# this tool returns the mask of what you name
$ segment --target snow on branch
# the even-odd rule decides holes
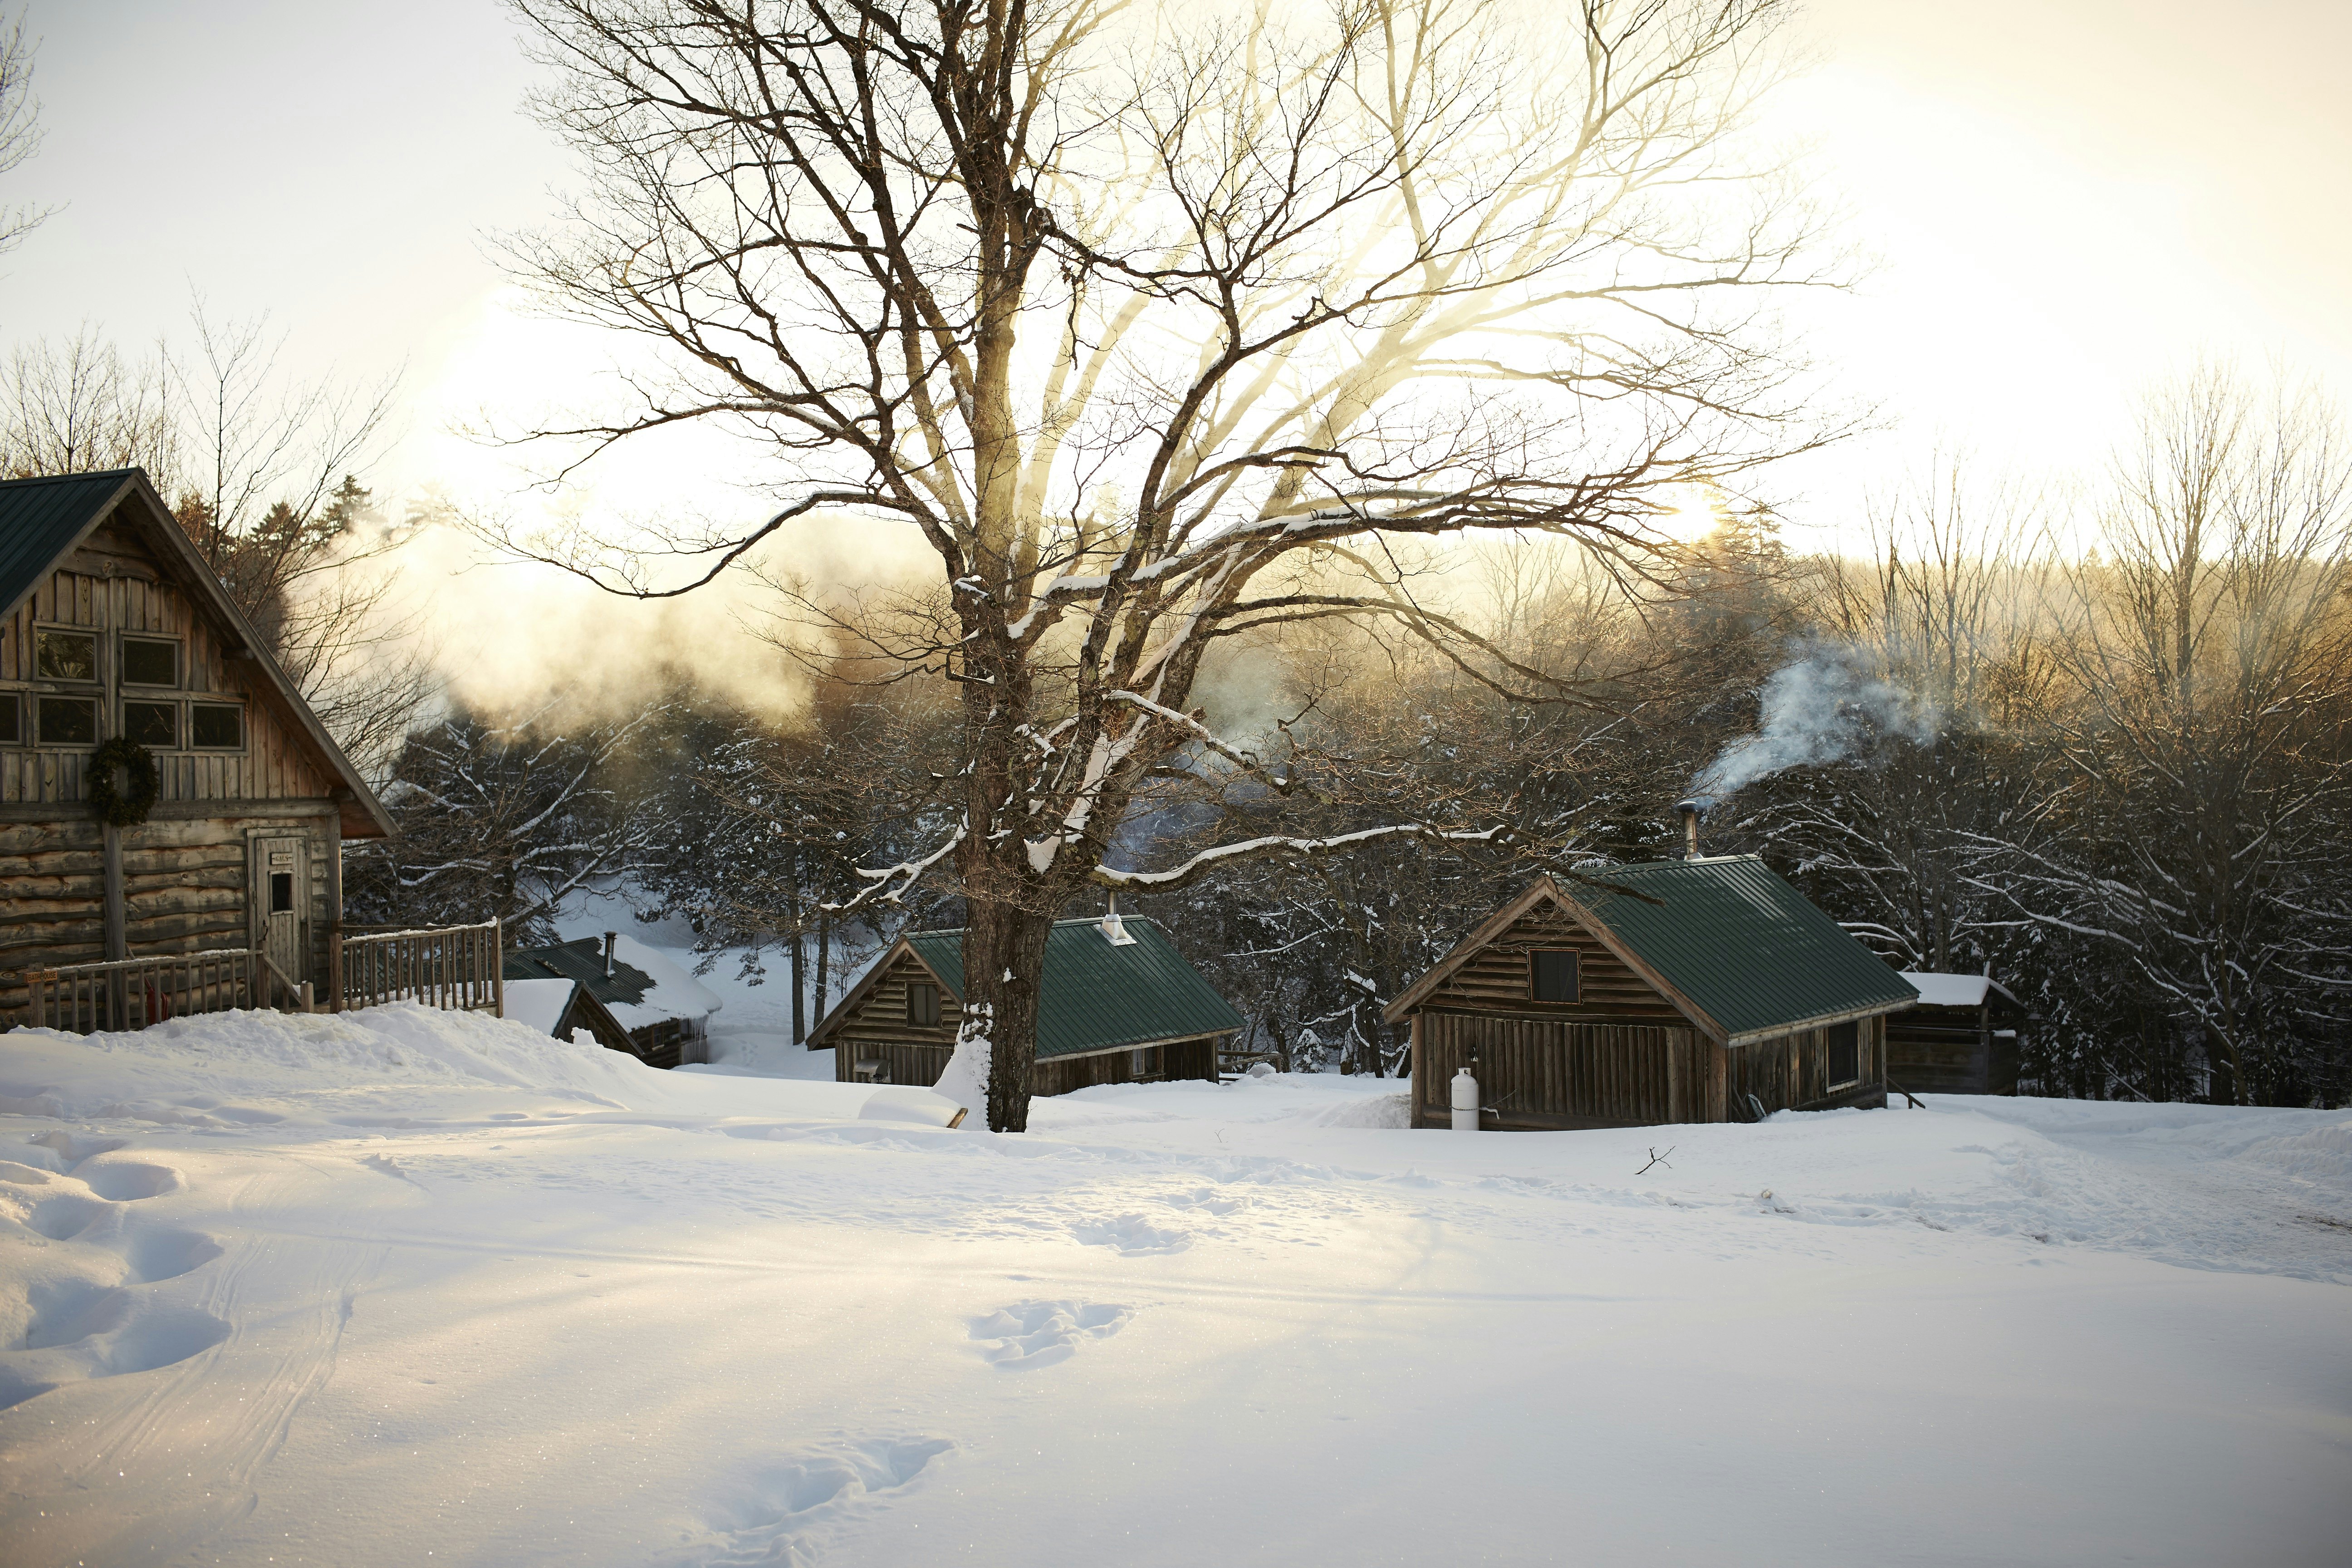
[[[952,835],[929,856],[886,868],[859,868],[855,873],[873,884],[849,900],[820,904],[819,909],[835,915],[852,911],[872,900],[898,904],[925,873],[953,851],[966,838],[967,827],[960,825]]]
[[[1125,871],[1105,867],[1095,868],[1090,879],[1097,884],[1117,889],[1177,889],[1225,862],[1255,858],[1327,854],[1383,838],[1420,837],[1444,842],[1491,842],[1507,830],[1502,824],[1477,830],[1440,830],[1422,823],[1405,823],[1360,830],[1322,838],[1269,836],[1214,847],[1198,853],[1175,868],[1157,872]]]

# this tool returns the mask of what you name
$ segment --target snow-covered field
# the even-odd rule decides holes
[[[0,1557],[9,1563],[2344,1563],[2352,1552],[2352,1114],[1954,1100],[1915,1110],[1777,1117],[1769,1124],[1517,1136],[1395,1131],[1394,1084],[1330,1078],[1100,1089],[1040,1105],[1029,1137],[858,1119],[864,1089],[722,1073],[661,1073],[510,1025],[397,1007],[337,1018],[241,1015],[89,1040],[16,1032],[0,1049]]]

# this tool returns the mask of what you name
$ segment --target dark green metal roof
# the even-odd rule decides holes
[[[125,488],[139,470],[124,469],[0,482],[0,616],[9,615]]]
[[[1246,1023],[1182,957],[1153,922],[1134,917],[1122,921],[1132,944],[1113,947],[1094,918],[1057,921],[1048,935],[1039,1009],[1037,1056],[1042,1058],[1240,1030]],[[908,933],[908,943],[960,1002],[965,994],[961,929]]]
[[[509,950],[501,965],[504,978],[510,980],[556,978],[574,980],[607,1006],[618,1004],[640,1005],[657,983],[644,972],[616,959],[610,978],[604,973],[601,942],[593,936],[541,947]]]
[[[1591,873],[1594,879],[1622,885],[1658,902],[1592,888],[1571,889],[1572,896],[1656,972],[1735,1038],[1841,1014],[1863,1014],[1911,1005],[1918,998],[1910,984],[1753,855],[1612,867]]]

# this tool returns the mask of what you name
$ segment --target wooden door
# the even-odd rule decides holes
[[[308,873],[305,840],[299,837],[255,837],[251,895],[257,942],[275,967],[291,983],[299,984],[310,979],[304,915],[307,902]]]

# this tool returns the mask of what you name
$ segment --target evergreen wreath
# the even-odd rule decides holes
[[[88,795],[100,820],[119,828],[143,824],[156,802],[160,789],[160,772],[151,751],[124,736],[117,736],[99,747],[89,760]],[[120,767],[127,776],[127,787],[118,790],[114,774]]]

